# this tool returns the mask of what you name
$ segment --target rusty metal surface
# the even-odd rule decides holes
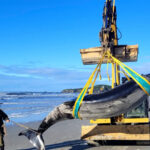
[[[114,46],[113,55],[115,57],[121,61],[124,62],[133,62],[137,61],[138,55],[138,45],[124,46],[126,45],[121,45],[117,46]],[[87,65],[92,64],[97,64],[102,57],[105,51],[102,47],[93,47],[95,48],[81,49],[80,51],[83,63],[83,64]],[[103,61],[103,63],[107,63],[108,59],[108,57],[106,56]]]

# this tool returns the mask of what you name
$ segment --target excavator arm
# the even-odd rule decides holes
[[[100,32],[100,39],[102,47],[103,47],[107,50],[109,47],[113,53],[113,47],[118,44],[117,32],[117,28],[116,23],[117,17],[116,13],[115,0],[106,0],[106,2],[104,6],[103,13],[103,24],[102,28]]]

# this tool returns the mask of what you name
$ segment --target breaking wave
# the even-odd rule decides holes
[[[32,94],[34,93],[22,94],[17,93],[12,94],[2,93],[0,95],[0,109],[3,109],[13,121],[24,123],[34,121],[39,121],[43,119],[53,108],[60,104],[64,102],[72,99],[77,96],[77,94],[71,93],[67,94],[63,93],[54,93],[42,94],[38,93]]]

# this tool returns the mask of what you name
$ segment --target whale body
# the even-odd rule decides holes
[[[132,80],[130,80],[123,84],[116,87],[115,88],[103,93],[97,94],[86,95],[79,110],[80,117],[84,120],[98,119],[103,118],[110,118],[115,117],[128,112],[133,109],[140,105],[147,97],[147,96],[143,90]],[[39,150],[45,150],[44,143],[44,141],[42,135],[47,129],[56,123],[63,120],[70,119],[75,119],[73,116],[72,111],[73,113],[73,107],[75,103],[75,99],[71,101],[68,101],[58,106],[47,115],[43,120],[39,126],[37,130],[26,130],[20,133],[19,134],[19,135],[23,135],[27,137],[34,146]],[[150,75],[146,75],[148,76],[144,76],[149,80],[150,80]]]

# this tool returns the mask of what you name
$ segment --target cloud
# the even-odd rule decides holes
[[[134,64],[131,63],[129,67],[131,68],[140,74],[149,74],[150,73],[150,69],[149,65],[150,67],[150,62],[146,62],[144,63],[135,63],[137,64],[133,63]],[[128,64],[127,63],[127,65],[128,65]]]
[[[56,68],[45,67],[41,68],[22,67],[18,66],[8,66],[10,67],[4,66],[0,66],[0,70],[1,70],[0,72],[1,74],[9,76],[24,77],[31,78],[29,77],[36,78],[42,78],[57,79],[61,80],[62,78],[64,81],[64,77],[66,79],[72,79],[79,80],[81,77],[81,79],[87,76],[88,72],[87,71],[84,75],[83,71],[72,70]]]
[[[49,67],[42,67],[36,68],[38,67],[18,66],[6,66],[0,65],[0,90],[6,91],[11,90],[33,90],[38,91],[42,90],[47,91],[59,91],[65,88],[68,88],[81,87],[85,84],[90,75],[90,72],[86,71],[81,71],[70,69],[51,68]]]
[[[18,91],[16,90],[23,91],[60,91],[65,88],[76,88],[83,87],[87,81],[91,74],[94,69],[95,66],[89,67],[91,66],[78,67],[62,68],[42,67],[36,67],[32,65],[30,67],[29,65],[25,66],[16,66],[18,65],[8,66],[0,65],[0,90],[3,91]],[[128,65],[136,71],[141,74],[144,73],[142,74],[150,73],[150,68],[149,70],[150,63],[139,64],[135,65],[131,63],[132,64],[126,64]],[[102,65],[102,81],[98,80],[97,84],[112,84],[108,81],[107,77],[106,72],[106,65]],[[109,74],[111,77],[111,67],[109,67]]]

